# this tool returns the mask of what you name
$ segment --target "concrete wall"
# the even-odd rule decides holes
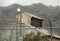
[[[31,19],[30,21],[31,17],[26,14],[22,14],[22,23],[29,24],[30,24],[30,23]]]

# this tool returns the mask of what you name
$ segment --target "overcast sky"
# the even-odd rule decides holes
[[[55,6],[58,5],[60,6],[60,0],[0,0],[0,6],[6,6],[10,5],[14,3],[17,3],[23,5],[30,5],[34,3],[42,3],[48,6],[51,5]]]

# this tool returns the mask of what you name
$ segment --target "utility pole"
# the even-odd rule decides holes
[[[0,41],[1,41],[2,35],[2,33],[0,33]]]
[[[50,28],[51,32],[50,30],[51,36],[51,41],[52,41],[52,27],[50,19],[49,22]]]
[[[21,9],[19,7],[17,8],[17,13],[19,13],[18,20],[17,20],[17,23],[19,26],[16,27],[19,28],[16,30],[16,34],[18,35],[16,39],[17,39],[16,41],[19,41],[19,37],[21,37],[22,36],[22,32],[21,32]],[[18,29],[20,29],[20,36],[18,35]],[[19,27],[20,27],[20,28]]]
[[[12,29],[10,32],[10,41],[12,41]]]

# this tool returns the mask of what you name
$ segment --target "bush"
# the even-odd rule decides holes
[[[50,41],[50,38],[46,35],[41,36],[41,32],[38,32],[36,36],[34,32],[29,33],[31,34],[26,34],[24,39],[22,40],[25,41]]]

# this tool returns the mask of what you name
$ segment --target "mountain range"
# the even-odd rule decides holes
[[[19,4],[13,4],[8,6],[3,7],[3,6],[0,6],[0,28],[3,28],[9,25],[11,25],[11,26],[17,23],[16,22],[17,22],[17,20],[15,16],[18,14],[16,10],[17,7],[21,8],[21,10],[30,13],[39,17],[41,17],[45,20],[43,21],[43,27],[51,27],[49,26],[49,19],[51,22],[52,27],[56,27],[56,30],[54,29],[55,32],[58,32],[56,34],[58,33],[60,35],[59,31],[60,32],[60,30],[58,30],[60,28],[60,6],[47,6],[41,3],[38,3],[38,4],[32,4],[33,5],[23,6]],[[57,31],[56,31],[57,30]]]
[[[56,7],[52,6],[47,6],[41,3],[37,3],[39,4],[33,4],[28,6],[24,6],[17,4],[13,4],[5,7],[1,6],[0,7],[0,25],[2,28],[4,24],[5,27],[7,24],[11,24],[11,22],[15,20],[15,17],[17,15],[16,8],[19,7],[24,11],[25,11],[32,14],[37,16],[40,17],[44,18],[43,25],[45,27],[49,27],[49,20],[50,20],[53,27],[60,27],[60,6],[54,6]],[[13,16],[14,18],[12,18]]]

